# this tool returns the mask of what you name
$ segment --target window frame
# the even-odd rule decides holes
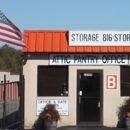
[[[68,66],[67,65],[61,66],[53,65],[55,66],[39,65],[37,68],[37,94],[38,98],[40,96],[44,97],[45,96],[50,96],[48,97],[55,96],[68,96],[68,72],[69,74],[68,70]],[[51,85],[54,84],[53,86]],[[55,94],[54,92],[55,90]],[[46,73],[43,73],[44,72]]]

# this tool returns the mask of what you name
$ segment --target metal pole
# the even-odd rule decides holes
[[[3,127],[5,130],[6,124],[6,75],[4,75],[4,97],[3,110]]]
[[[24,82],[23,75],[20,75],[20,87],[19,85],[20,91],[19,89],[20,93],[20,130],[23,130],[24,128],[24,120],[23,122],[24,118],[23,120],[24,116]]]

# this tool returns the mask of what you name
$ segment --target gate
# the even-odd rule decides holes
[[[23,75],[19,75],[19,81],[14,82],[10,82],[6,80],[6,75],[4,75],[4,81],[0,83],[0,130],[12,129],[13,130],[23,130],[24,128],[24,77]]]

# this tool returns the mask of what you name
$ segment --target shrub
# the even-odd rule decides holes
[[[39,116],[39,118],[43,119],[44,120],[57,120],[55,121],[61,120],[60,114],[59,113],[56,109],[56,105],[54,104],[48,104],[44,107],[43,112],[42,110]]]
[[[124,100],[124,104],[126,109],[126,113],[123,115],[125,119],[126,118],[130,118],[130,97]]]

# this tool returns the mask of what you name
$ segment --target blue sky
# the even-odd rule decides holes
[[[4,13],[6,17],[12,21],[21,31],[22,32],[25,30],[130,30],[130,0],[1,0],[0,3],[1,8],[0,10]],[[3,44],[7,44],[3,42],[0,42],[0,46],[5,45]],[[12,46],[19,49],[21,49],[21,47],[16,46]]]

